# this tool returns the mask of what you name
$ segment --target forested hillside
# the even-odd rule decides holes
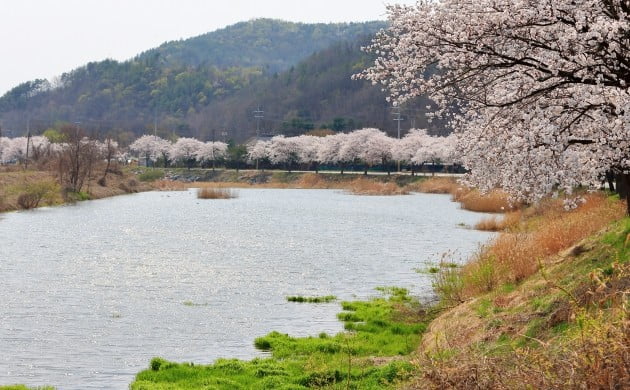
[[[367,66],[371,58],[360,50],[360,46],[367,43],[384,22],[341,24],[301,24],[264,19],[241,23],[191,39],[166,43],[125,62],[110,60],[92,63],[64,74],[54,81],[38,80],[27,82],[6,93],[0,100],[0,122],[6,135],[23,135],[28,127],[36,134],[60,122],[81,122],[82,127],[94,134],[116,134],[121,142],[154,129],[162,136],[195,136],[202,139],[226,137],[241,141],[255,134],[256,124],[253,113],[259,106],[265,113],[260,123],[262,132],[293,135],[324,127],[338,131],[370,126],[391,130],[396,127],[390,110],[380,89],[364,81],[354,81],[349,77]],[[409,112],[418,116],[417,126],[426,125],[421,110]],[[426,101],[410,107],[426,107]]]

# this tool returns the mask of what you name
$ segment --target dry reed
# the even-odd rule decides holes
[[[625,211],[622,202],[611,200],[602,195],[591,194],[585,197],[585,203],[575,210],[549,212],[523,224],[523,229],[517,232],[506,232],[501,234],[489,245],[481,249],[472,261],[463,268],[461,276],[464,280],[464,289],[469,297],[489,290],[487,286],[496,285],[508,282],[518,282],[530,276],[538,270],[539,262],[562,251],[576,244],[581,240],[597,232],[613,221],[623,216]],[[493,268],[492,283],[478,283],[480,272],[487,272],[489,267]]]
[[[297,180],[296,185],[298,188],[317,189],[323,189],[330,188],[330,182],[329,182],[319,174],[309,173],[303,175]]]
[[[462,208],[471,211],[493,213],[500,213],[515,210],[520,206],[510,202],[509,195],[503,191],[497,190],[493,190],[487,193],[482,193],[475,189],[460,187],[452,194],[454,201],[460,202]]]
[[[202,199],[230,199],[238,197],[238,193],[232,189],[226,188],[212,188],[206,187],[204,188],[198,188],[197,193],[197,198]]]
[[[423,192],[423,193],[444,194],[451,194],[455,193],[457,189],[461,187],[457,182],[455,178],[439,177],[435,177],[428,179],[409,185],[409,190]]]
[[[349,190],[352,194],[359,195],[383,196],[400,195],[405,195],[409,193],[407,189],[399,187],[397,184],[390,182],[387,183],[379,182],[363,178],[359,178],[349,183]]]

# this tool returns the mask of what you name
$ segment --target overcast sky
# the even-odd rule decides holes
[[[229,0],[225,1],[179,0],[0,0],[0,96],[20,83],[37,78],[52,78],[89,62],[112,58],[118,60],[126,60],[143,51],[157,46],[163,42],[196,36],[238,22],[262,17],[301,22],[343,22],[385,19],[385,3],[413,4],[416,0],[316,0],[312,1],[294,0]]]

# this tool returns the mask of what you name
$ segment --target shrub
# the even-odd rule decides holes
[[[18,205],[23,209],[37,208],[42,200],[46,201],[50,204],[52,204],[59,193],[59,185],[52,181],[39,181],[37,182],[28,184],[23,187],[22,192],[18,197],[17,200]]]
[[[465,301],[464,290],[464,281],[460,269],[449,264],[441,262],[437,272],[432,274],[432,286],[438,297],[441,303],[448,305],[454,305]]]
[[[138,175],[138,180],[142,182],[151,182],[165,178],[164,177],[164,172],[161,170],[157,170],[153,169],[155,170],[148,170]]]

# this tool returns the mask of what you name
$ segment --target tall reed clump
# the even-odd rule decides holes
[[[532,218],[529,222],[525,222],[522,230],[514,232],[506,232],[501,234],[489,245],[481,249],[472,262],[463,267],[462,272],[464,288],[469,296],[489,290],[493,287],[505,283],[518,282],[530,276],[538,270],[540,261],[571,247],[583,239],[597,232],[615,220],[623,216],[624,211],[622,202],[610,199],[602,195],[591,194],[585,197],[585,202],[575,210],[548,212],[543,216]],[[479,283],[479,275],[484,273],[489,266],[494,270],[493,275],[489,277],[490,281]]]
[[[462,208],[470,211],[494,213],[503,213],[516,210],[522,205],[511,202],[507,193],[499,190],[493,190],[486,193],[483,193],[478,190],[461,185],[455,178],[443,177],[435,177],[412,184],[408,185],[406,188],[411,191],[417,191],[426,193],[441,194],[451,194],[452,200],[460,203]]]
[[[462,185],[458,184],[455,178],[441,177],[434,177],[428,179],[417,182],[409,185],[408,188],[413,191],[417,191],[425,193],[442,194],[452,194],[456,192]]]
[[[362,178],[358,178],[350,183],[349,191],[356,195],[383,195],[387,196],[392,195],[405,195],[409,193],[405,188],[400,188],[397,184],[390,182],[385,183]]]
[[[204,188],[199,188],[197,191],[197,198],[202,199],[230,199],[238,197],[238,193],[232,189],[226,188],[212,188],[206,187]]]
[[[520,205],[517,204],[510,201],[508,193],[498,190],[493,190],[486,193],[483,193],[478,190],[465,187],[459,187],[452,194],[453,200],[459,202],[462,208],[470,211],[494,213],[502,213],[518,209]]]

